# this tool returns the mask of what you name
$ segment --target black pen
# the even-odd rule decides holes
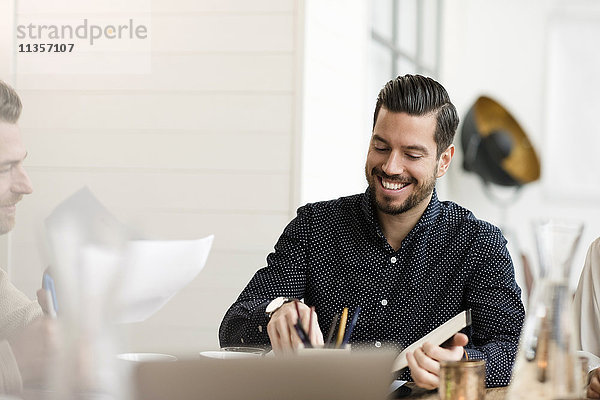
[[[295,329],[302,342],[306,349],[307,348],[312,348],[312,345],[306,333],[302,327],[298,323],[294,325]]]
[[[295,329],[303,344],[306,348],[312,348],[312,345],[308,336],[306,332],[303,328],[301,324],[302,324],[302,320],[301,320],[298,302],[298,300],[295,300],[294,302],[297,314],[297,322],[294,326]]]
[[[331,343],[331,341],[335,332],[335,328],[337,324],[339,317],[339,312],[334,315],[334,316],[330,325],[329,331],[327,336],[327,340],[325,346],[326,347],[330,347]]]

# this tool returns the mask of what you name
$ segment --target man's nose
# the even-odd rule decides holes
[[[13,168],[13,180],[11,189],[13,193],[19,194],[23,195],[32,193],[33,190],[31,182],[29,177],[22,165],[18,165]]]
[[[398,152],[394,151],[389,153],[389,155],[385,163],[383,164],[382,169],[386,174],[391,176],[396,175],[402,174],[404,171],[403,157]]]

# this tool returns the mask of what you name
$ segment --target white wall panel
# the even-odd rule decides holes
[[[292,115],[293,95],[283,95],[251,93],[247,94],[200,93],[166,93],[160,94],[150,93],[98,92],[86,91],[62,92],[22,91],[22,99],[26,106],[20,122],[23,129],[40,128],[45,130],[55,128],[62,130],[68,129],[95,130],[98,134],[103,135],[98,129],[159,129],[163,130],[190,129],[201,131],[266,132],[290,132]]]
[[[221,53],[217,54],[208,53],[168,54],[162,53],[152,55],[152,74],[117,74],[87,75],[19,75],[17,85],[23,90],[55,90],[59,91],[70,90],[95,90],[168,91],[255,92],[282,92],[291,93],[293,89],[293,68],[294,58],[292,54]]]
[[[28,164],[32,166],[90,168],[132,168],[169,169],[232,171],[270,171],[279,173],[289,171],[290,143],[290,135],[232,134],[216,134],[184,133],[168,130],[161,132],[102,134],[96,131],[88,133],[77,132],[45,134],[40,130],[26,133],[29,151]],[[52,152],[45,151],[52,147]]]
[[[233,301],[250,280],[254,273],[260,268],[265,265],[267,253],[259,252],[234,252],[215,250],[210,255],[206,266],[199,276],[189,285],[190,289],[210,286],[216,289],[230,289],[235,291],[234,298],[230,299]],[[268,252],[273,250],[271,246]]]
[[[178,0],[177,5],[177,11],[188,13],[208,13],[212,12],[217,13],[291,13],[295,11],[295,0],[254,0],[250,1],[246,0],[205,0],[201,1],[193,0]],[[154,13],[169,13],[173,12],[172,2],[168,0],[152,0],[152,7]]]
[[[18,0],[18,10],[19,14],[77,14],[84,13],[88,15],[92,15],[97,13],[106,14],[109,12],[120,15],[138,11],[142,9],[150,9],[152,2],[151,0],[129,0],[125,1],[115,0],[104,0],[101,2],[94,0],[80,0],[76,1],[68,0],[51,0],[41,2],[37,0]]]
[[[175,12],[184,13],[191,13],[195,12],[202,13],[273,13],[292,12],[294,8],[294,0],[201,0],[177,0],[176,2],[168,0],[104,0],[100,3],[96,0],[54,0],[43,2],[36,0],[19,0],[19,12],[25,14],[31,13],[36,14],[42,13],[51,14],[76,13],[99,13],[106,14],[107,10],[119,14],[128,13],[146,7],[151,7],[152,13],[171,13]]]
[[[157,16],[152,19],[152,52],[178,52],[182,51],[191,52],[195,51],[202,52],[292,52],[294,48],[294,19],[292,15],[262,15],[250,16],[228,15],[205,15],[195,16],[180,15],[176,16]]]
[[[28,214],[33,211],[33,202],[36,209],[51,209],[68,195],[86,185],[109,208],[116,207],[136,209],[141,206],[153,210],[187,210],[198,211],[207,210],[216,211],[286,213],[289,207],[289,173],[251,173],[245,172],[221,173],[213,171],[201,172],[187,172],[159,170],[155,172],[135,171],[131,170],[119,171],[102,170],[95,171],[54,169],[32,167],[28,169],[35,193],[26,199],[19,212]]]

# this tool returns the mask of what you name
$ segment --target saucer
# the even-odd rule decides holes
[[[205,357],[219,359],[234,359],[255,358],[260,358],[261,356],[260,354],[247,352],[223,351],[203,351],[199,353],[199,355]]]
[[[177,357],[171,355],[158,353],[123,353],[117,355],[117,358],[122,360],[136,362],[166,361],[177,361]]]

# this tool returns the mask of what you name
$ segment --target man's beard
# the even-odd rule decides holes
[[[15,221],[14,216],[8,217],[0,216],[0,235],[6,234],[12,230],[15,224]]]
[[[0,202],[0,235],[6,234],[12,230],[15,224],[15,214],[8,215],[4,215],[4,214],[1,208],[3,207],[16,205],[22,198],[22,195],[16,195],[8,199],[6,199],[2,202]]]
[[[418,184],[417,180],[411,177],[400,175],[389,176],[377,167],[373,168],[370,175],[365,167],[365,172],[370,190],[372,200],[378,210],[385,214],[394,215],[398,215],[406,212],[414,208],[431,195],[436,183],[436,177],[437,165],[431,177],[422,183]],[[403,203],[399,205],[393,205],[391,199],[385,202],[386,195],[383,193],[384,201],[377,198],[377,188],[381,191],[380,187],[381,185],[377,176],[393,181],[408,183],[414,186],[413,191]]]

